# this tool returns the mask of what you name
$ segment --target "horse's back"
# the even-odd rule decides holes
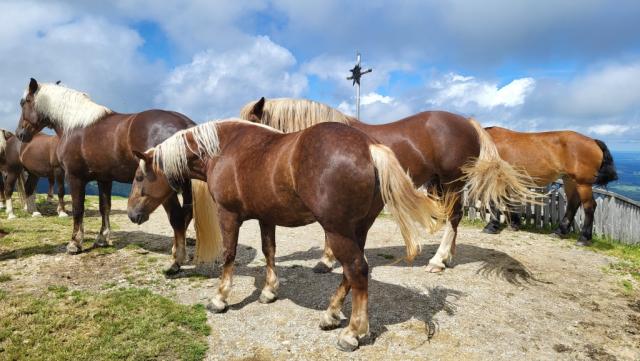
[[[568,175],[580,182],[588,183],[592,181],[602,161],[602,152],[595,141],[591,138],[573,131],[519,132],[499,127],[491,127],[486,129],[494,140],[502,158],[511,164],[523,168],[542,185],[548,184],[561,176]]]

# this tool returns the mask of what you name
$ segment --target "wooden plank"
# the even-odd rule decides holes
[[[541,208],[542,208],[540,204],[536,204],[534,207],[534,221],[535,219],[534,227],[536,228],[540,228],[541,226]]]

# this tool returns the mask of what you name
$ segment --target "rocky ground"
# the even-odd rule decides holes
[[[317,275],[311,269],[321,254],[323,231],[317,224],[298,228],[277,228],[277,269],[280,279],[279,299],[274,304],[262,305],[258,299],[265,278],[257,221],[246,222],[242,227],[233,290],[229,299],[230,309],[226,314],[208,314],[212,331],[207,359],[282,360],[347,358],[373,360],[476,360],[551,359],[640,360],[640,299],[634,291],[628,292],[620,284],[625,280],[638,287],[634,279],[611,270],[617,259],[573,246],[570,242],[535,233],[505,231],[500,236],[482,234],[478,227],[461,226],[454,267],[441,274],[427,274],[424,266],[435,251],[440,234],[429,237],[421,255],[412,266],[396,261],[404,256],[403,242],[393,221],[381,216],[369,233],[366,254],[371,267],[370,294],[370,335],[356,352],[347,355],[334,348],[340,329],[325,332],[318,328],[320,317],[341,277],[341,268],[336,268],[331,274]],[[219,268],[203,274],[188,266],[176,276],[168,277],[161,272],[170,264],[171,230],[163,210],[156,211],[142,227],[130,223],[125,214],[126,200],[114,201],[113,222],[119,226],[113,235],[116,247],[92,250],[77,256],[66,256],[63,245],[52,254],[0,259],[0,269],[12,277],[2,287],[23,291],[38,290],[51,285],[65,285],[71,289],[102,290],[123,286],[145,287],[185,304],[205,303],[218,283]],[[351,305],[347,300],[343,311],[348,317]]]

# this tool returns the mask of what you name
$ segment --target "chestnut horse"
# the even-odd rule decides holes
[[[391,150],[356,129],[337,123],[324,123],[296,133],[285,134],[272,128],[237,119],[207,123],[182,131],[144,153],[136,153],[141,160],[129,201],[128,212],[133,221],[144,220],[171,192],[170,184],[188,178],[206,180],[217,207],[224,251],[224,264],[219,287],[207,307],[213,312],[223,312],[227,307],[226,300],[230,292],[240,224],[249,219],[259,219],[263,252],[266,258],[266,282],[260,297],[261,303],[275,301],[278,284],[275,268],[275,226],[296,227],[319,221],[325,232],[328,245],[344,268],[342,281],[320,323],[322,329],[336,328],[340,323],[340,312],[345,296],[353,290],[350,325],[339,335],[338,348],[351,351],[358,347],[358,339],[368,333],[368,265],[363,253],[368,231],[385,203],[398,223],[405,240],[408,259],[413,259],[418,252],[417,236],[421,227],[433,232],[442,226],[447,213],[441,203],[427,193],[416,190]]]
[[[591,189],[594,184],[603,186],[618,179],[612,156],[604,142],[583,135],[572,131],[555,131],[532,133],[522,133],[499,127],[485,128],[494,141],[502,158],[509,163],[526,171],[536,182],[538,186],[543,187],[560,178],[563,178],[563,185],[568,202],[564,216],[555,232],[562,237],[567,236],[578,208],[582,204],[585,216],[577,245],[587,245],[591,244],[594,214],[596,205]],[[500,229],[499,219],[494,216],[484,229],[485,233],[498,233]],[[513,228],[518,229],[520,224],[519,214],[511,212],[509,218]]]
[[[180,113],[158,110],[150,110],[133,114],[119,114],[104,106],[95,103],[84,93],[56,84],[40,84],[32,78],[21,101],[22,112],[16,136],[27,144],[43,127],[51,127],[61,139],[56,153],[65,170],[71,193],[74,225],[71,239],[67,246],[68,254],[81,253],[84,234],[83,224],[85,187],[89,181],[97,180],[99,192],[99,208],[102,219],[102,225],[94,246],[106,246],[110,244],[110,231],[109,214],[111,206],[111,187],[113,181],[132,183],[139,161],[133,156],[132,151],[143,151],[156,145],[178,131],[196,124]],[[192,218],[191,184],[186,182],[177,186],[183,190],[183,206],[179,201],[176,192],[172,193],[163,203],[174,232],[172,253],[174,261],[168,272],[177,272],[187,259],[185,240],[186,229]],[[198,239],[202,234],[198,231]]]
[[[56,149],[58,142],[58,137],[39,133],[35,135],[30,143],[22,143],[10,132],[3,130],[3,139],[5,139],[4,149],[0,151],[0,167],[6,174],[6,182],[4,186],[2,198],[6,203],[8,220],[14,218],[12,198],[14,187],[19,180],[24,187],[24,196],[27,209],[35,217],[42,216],[35,207],[35,191],[39,177],[46,177],[49,181],[48,199],[53,198],[53,186],[57,181],[58,189],[58,203],[57,212],[60,217],[67,217],[64,202],[64,172],[57,158]],[[28,177],[24,181],[23,172],[28,172]]]
[[[278,99],[266,100],[262,98],[244,106],[241,112],[241,118],[271,126],[286,132],[299,130],[320,122],[335,121],[347,124],[365,133],[377,141],[389,147],[395,154],[403,168],[411,177],[416,187],[427,183],[442,191],[454,194],[461,192],[466,183],[469,187],[469,196],[473,199],[479,198],[486,207],[493,202],[501,205],[523,203],[525,199],[534,195],[528,188],[531,182],[527,175],[514,169],[500,158],[491,138],[477,122],[452,113],[438,111],[422,112],[389,124],[372,125],[361,122],[321,103],[303,99]],[[428,272],[440,272],[453,260],[458,225],[463,215],[461,196],[457,198],[451,213],[439,248],[427,265]],[[335,260],[325,242],[324,255],[314,269],[318,273],[329,272]]]

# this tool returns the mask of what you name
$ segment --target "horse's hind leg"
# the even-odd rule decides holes
[[[577,190],[577,186],[574,180],[565,176],[563,179],[563,185],[567,199],[568,200],[564,216],[554,233],[559,236],[565,238],[570,232],[571,227],[576,213],[580,205],[580,196]]]
[[[214,296],[206,307],[210,312],[219,313],[226,311],[228,306],[226,300],[231,290],[235,258],[238,240],[238,235],[241,224],[236,214],[227,211],[219,206],[219,217],[224,247],[224,260],[223,271],[221,277],[220,284]]]
[[[86,181],[80,178],[73,176],[68,176],[69,180],[72,203],[72,210],[74,225],[72,237],[67,247],[67,252],[70,254],[76,254],[82,252],[82,244],[84,237],[83,219],[84,213],[85,189],[86,185]]]
[[[6,206],[7,219],[12,219],[16,218],[16,217],[13,211],[12,195],[17,180],[18,174],[12,172],[8,172],[6,178],[5,190]]]
[[[331,249],[328,245],[327,237],[325,233],[325,240],[323,254],[321,258],[316,265],[312,269],[314,273],[327,273],[331,272],[336,259]]]
[[[6,200],[5,193],[5,189],[4,176],[0,171],[0,209],[4,209],[5,207]]]
[[[343,266],[343,280],[333,297],[329,307],[323,316],[320,327],[332,326],[338,318],[339,309],[350,287],[352,291],[352,310],[349,324],[340,334],[337,345],[340,350],[347,351],[353,351],[358,347],[360,339],[368,334],[369,330],[368,313],[368,265],[364,255],[363,248],[364,244],[360,245],[357,240],[332,232],[327,232],[327,240],[336,257]]]
[[[35,192],[37,184],[39,178],[35,175],[30,173],[29,174],[25,183],[26,203],[26,211],[32,214],[33,217],[41,217],[41,213],[37,210],[36,205],[35,196]]]
[[[54,191],[55,179],[54,175],[52,175],[48,177],[48,185],[47,202],[52,202],[54,197]]]
[[[491,205],[490,220],[485,227],[484,226],[483,232],[489,234],[499,234],[501,229],[500,220],[501,211],[492,203]]]
[[[582,227],[581,233],[579,238],[576,244],[582,246],[586,246],[591,245],[593,224],[595,211],[597,204],[593,198],[592,187],[590,184],[579,184],[577,187],[577,191],[581,200],[585,216]]]
[[[106,182],[98,182],[99,198],[99,208],[102,220],[101,228],[99,233],[94,244],[94,247],[105,247],[111,245],[110,236],[110,219],[109,219],[111,207],[111,194],[112,184],[111,180]]]
[[[57,212],[59,217],[67,217],[68,215],[65,209],[64,197],[65,193],[64,175],[64,171],[60,168],[56,168],[54,171],[55,182],[57,183],[57,187],[58,203]]]
[[[275,225],[265,223],[260,221],[262,248],[263,253],[266,259],[266,276],[265,285],[262,291],[259,299],[261,303],[270,303],[276,300],[277,296],[277,291],[279,284],[275,267],[275,253],[276,249],[275,238]]]
[[[452,213],[447,221],[442,239],[439,247],[434,256],[430,260],[427,266],[427,272],[435,273],[443,271],[447,266],[451,266],[455,252],[455,245],[457,234],[457,228],[463,216],[462,203],[461,199],[459,196],[453,207]]]
[[[173,263],[165,272],[170,275],[177,273],[183,265],[187,262],[186,241],[186,228],[184,211],[178,200],[177,194],[174,193],[162,204],[169,218],[169,220],[174,232],[174,236],[172,249]]]

